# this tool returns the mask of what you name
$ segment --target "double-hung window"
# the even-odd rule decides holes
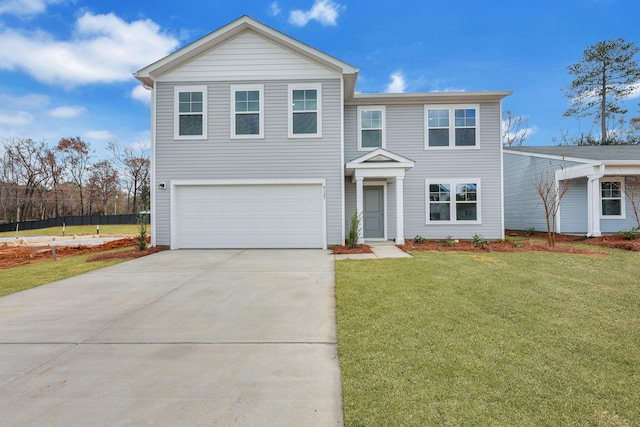
[[[431,224],[446,223],[480,223],[480,179],[459,179],[451,180],[443,179],[441,180],[427,180],[426,183],[426,222]]]
[[[174,108],[174,139],[207,139],[207,86],[176,86],[174,92],[175,105]]]
[[[263,100],[264,85],[231,85],[231,121],[230,125],[231,131],[230,139],[253,138],[264,138],[264,133]]]
[[[479,146],[478,137],[479,133],[478,128],[478,113],[479,107],[476,105],[425,105],[425,149],[444,148],[476,148]]]
[[[624,194],[624,181],[620,178],[603,178],[601,181],[601,212],[603,217],[614,217],[623,218],[625,217]]]
[[[289,105],[288,114],[288,134],[289,138],[322,137],[322,95],[321,84],[317,83],[310,83],[308,84],[288,84],[288,101]]]
[[[364,151],[371,150],[378,148],[386,148],[385,117],[385,106],[361,106],[357,108],[358,118],[358,150]]]

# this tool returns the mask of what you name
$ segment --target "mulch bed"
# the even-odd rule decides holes
[[[332,247],[333,254],[364,254],[373,253],[369,245],[363,244],[355,246],[357,247],[351,248],[347,244],[339,246]]]
[[[596,238],[588,238],[572,235],[555,235],[556,245],[552,248],[545,242],[538,239],[547,239],[547,234],[537,232],[527,237],[523,231],[506,231],[506,241],[492,241],[487,245],[476,248],[470,240],[461,240],[454,246],[446,246],[433,240],[419,243],[409,240],[399,248],[405,251],[459,251],[482,252],[519,252],[534,251],[579,254],[594,256],[606,256],[606,252],[593,248],[598,246],[636,251],[640,251],[640,240],[627,240],[621,234],[609,235]],[[509,237],[521,237],[525,240],[509,240]],[[565,243],[575,243],[569,246]]]

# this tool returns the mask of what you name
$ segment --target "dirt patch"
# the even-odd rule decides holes
[[[108,260],[119,259],[133,259],[138,258],[159,252],[166,249],[162,247],[156,246],[157,247],[148,248],[142,251],[135,249],[128,251],[124,251],[108,253],[104,253],[88,258],[85,262],[91,262]]]
[[[363,244],[355,246],[357,247],[351,248],[347,244],[339,246],[332,247],[333,254],[364,254],[373,253],[369,245]]]
[[[0,248],[0,269],[6,269],[45,261],[53,259],[52,248],[49,246],[5,246]],[[136,238],[124,238],[99,245],[91,246],[83,246],[79,244],[75,246],[60,246],[55,248],[56,256],[57,259],[93,253],[98,253],[121,248],[136,247]],[[125,258],[131,258],[131,256],[122,256]]]

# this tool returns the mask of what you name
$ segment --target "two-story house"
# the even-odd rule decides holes
[[[354,210],[362,214],[361,228],[364,239],[393,239],[400,245],[406,237],[441,238],[447,236],[464,239],[478,233],[489,239],[503,237],[501,101],[510,91],[388,94],[362,94],[355,92],[358,69],[252,19],[246,15],[135,73],[135,77],[151,90],[152,168],[152,244],[180,248],[325,248],[343,243]]]

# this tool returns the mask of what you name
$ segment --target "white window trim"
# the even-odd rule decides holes
[[[474,150],[480,148],[480,109],[479,104],[426,104],[424,107],[423,121],[424,119],[424,130],[425,134],[424,139],[424,146],[425,150],[449,150],[453,149],[458,150]],[[476,109],[476,124],[475,128],[476,132],[476,142],[474,146],[455,146],[455,109]],[[449,145],[433,147],[429,146],[428,110],[432,110],[433,109],[448,109],[449,113]]]
[[[230,120],[230,139],[264,139],[264,84],[254,84],[252,85],[231,85],[230,90],[230,111],[231,115]],[[259,133],[251,135],[236,135],[236,115],[237,113],[235,109],[235,93],[238,91],[259,91],[259,109],[258,113],[259,117]]]
[[[426,224],[431,225],[448,225],[455,224],[459,225],[468,224],[482,224],[481,205],[482,192],[481,187],[481,179],[477,178],[471,178],[459,179],[461,178],[449,179],[445,178],[439,179],[430,178],[425,180],[425,204]],[[455,218],[455,207],[456,203],[455,196],[455,188],[457,184],[466,184],[471,183],[476,184],[477,196],[476,202],[477,208],[477,219],[473,221],[456,220],[438,221],[430,220],[430,211],[429,207],[430,203],[429,196],[429,188],[430,184],[448,184],[450,187],[450,218]]]
[[[625,191],[625,181],[623,177],[618,178],[610,177],[600,179],[599,187],[600,211],[601,219],[626,219],[626,206],[625,202],[626,198]],[[621,194],[620,198],[621,202],[621,215],[605,215],[602,210],[602,182],[620,182],[620,190]]]
[[[358,106],[357,111],[357,117],[358,139],[358,151],[372,151],[378,148],[386,148],[386,106]],[[382,129],[382,138],[380,147],[362,147],[362,132],[363,130],[361,122],[361,111],[381,111]]]
[[[288,84],[288,93],[287,97],[288,101],[288,138],[322,138],[322,83],[296,83],[294,84]],[[293,134],[293,90],[306,90],[317,90],[317,133],[313,134]]]
[[[207,140],[208,116],[208,94],[206,85],[191,85],[187,86],[174,86],[174,140]],[[202,92],[203,96],[203,110],[202,115],[203,127],[203,131],[202,135],[179,135],[179,92]]]

